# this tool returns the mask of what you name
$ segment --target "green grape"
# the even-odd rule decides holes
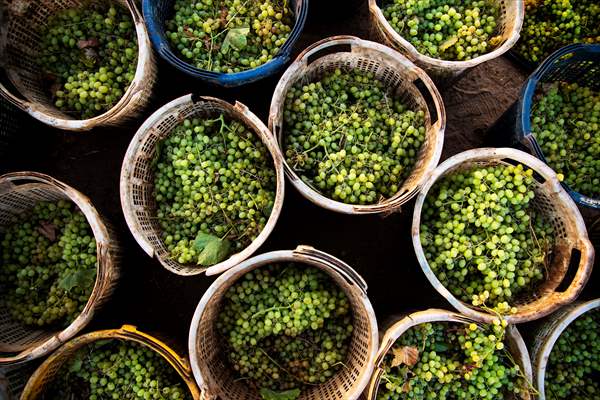
[[[284,107],[285,155],[288,163],[304,181],[328,197],[349,204],[373,204],[396,194],[410,174],[417,161],[426,134],[425,113],[421,110],[411,110],[401,99],[386,92],[385,85],[372,74],[359,71],[342,72],[338,69],[311,83],[299,83],[293,86],[287,94]]]
[[[571,323],[562,333],[552,349],[548,362],[545,378],[545,395],[550,400],[558,399],[579,400],[600,400],[600,382],[597,377],[600,372],[600,311],[596,309],[584,314]]]
[[[540,146],[549,165],[560,174],[559,178],[563,179],[576,191],[593,198],[600,198],[600,92],[576,84],[558,83],[553,85],[544,93],[538,95],[531,112],[532,132]]]
[[[159,153],[155,168],[154,196],[157,204],[157,216],[162,232],[162,239],[170,253],[171,258],[182,264],[214,265],[233,253],[243,250],[261,233],[269,218],[275,201],[276,185],[276,174],[269,152],[258,136],[237,120],[231,120],[221,113],[216,119],[186,119],[158,146]],[[210,240],[221,250],[212,257],[207,257],[206,243],[200,243],[202,238]]]
[[[40,47],[39,66],[46,74],[50,94],[56,107],[62,111],[74,117],[87,119],[97,116],[109,110],[120,100],[135,76],[138,55],[135,26],[127,9],[117,5],[109,7],[99,3],[89,4],[84,8],[67,9],[50,16],[47,23],[40,30]]]
[[[62,200],[55,202],[40,202],[31,210],[5,229],[0,235],[1,242],[0,285],[4,290],[0,302],[1,306],[9,310],[14,320],[31,327],[67,326],[76,319],[86,305],[93,288],[96,276],[97,253],[96,244],[93,233],[84,215],[69,201]]]
[[[56,376],[47,386],[41,396],[41,400],[86,399],[91,400],[114,399],[125,399],[146,400],[150,399],[165,400],[192,400],[191,394],[182,379],[175,370],[161,355],[147,347],[131,341],[111,340],[104,340],[91,343],[80,349],[71,356],[69,361],[60,368]]]
[[[176,0],[174,6],[174,15],[166,24],[166,36],[173,47],[183,60],[201,69],[223,73],[235,73],[254,68],[266,63],[276,56],[288,38],[295,21],[290,2],[285,0],[267,0],[255,1],[231,0]]]
[[[520,165],[500,165],[485,167],[473,167],[446,175],[436,183],[428,194],[423,207],[420,238],[428,263],[443,285],[462,301],[503,314],[516,312],[516,305],[523,296],[532,295],[537,284],[543,280],[551,259],[554,246],[554,226],[531,204],[535,197],[533,171]]]
[[[413,45],[420,53],[434,58],[452,61],[466,61],[490,52],[502,42],[502,38],[499,33],[498,22],[500,18],[500,9],[496,2],[485,0],[385,0],[382,8],[383,14],[394,30]]]
[[[600,4],[595,0],[534,0],[526,2],[526,9],[524,23],[520,35],[520,39],[515,46],[515,50],[526,59],[534,63],[539,63],[555,51],[564,46],[574,43],[600,43]]]
[[[407,330],[396,342],[385,357],[382,366],[383,372],[376,400],[422,399],[427,400],[485,400],[503,400],[511,394],[517,394],[525,390],[527,384],[519,367],[514,362],[504,346],[506,322],[496,319],[492,325],[483,326],[441,322],[420,324]]]
[[[283,390],[302,389],[325,382],[344,366],[353,330],[351,305],[345,293],[323,272],[316,268],[297,264],[276,264],[262,267],[247,273],[227,290],[217,322],[217,329],[225,343],[225,351],[232,367],[240,378],[249,380],[249,384],[260,389],[264,388],[277,391]]]

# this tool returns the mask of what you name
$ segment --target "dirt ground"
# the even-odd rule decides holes
[[[157,108],[175,98],[190,92],[242,101],[265,122],[273,90],[280,75],[240,89],[218,90],[189,79],[166,65],[160,64],[160,82],[153,104],[141,118],[129,127],[117,129],[98,129],[88,133],[67,133],[38,126],[23,133],[24,143],[12,149],[8,159],[0,160],[0,171],[35,170],[49,174],[68,183],[89,196],[100,211],[116,226],[124,252],[122,280],[112,299],[86,331],[117,327],[125,323],[137,325],[141,330],[158,333],[169,338],[181,349],[186,349],[189,325],[197,303],[214,278],[202,276],[183,278],[169,273],[142,251],[129,232],[122,214],[119,199],[119,174],[124,153],[138,126]],[[449,308],[449,304],[431,287],[418,265],[411,242],[410,231],[414,202],[408,203],[401,212],[387,217],[369,216],[362,217],[339,215],[316,207],[300,196],[291,185],[287,184],[284,208],[275,230],[259,253],[277,249],[291,249],[300,244],[308,244],[337,256],[349,263],[365,278],[369,286],[369,296],[381,322],[396,314],[433,307]],[[506,58],[500,58],[477,67],[465,74],[450,87],[442,89],[448,117],[443,159],[467,149],[489,145],[488,130],[515,100],[527,73]],[[297,52],[317,40],[333,35],[350,34],[365,38],[370,38],[366,0],[312,1],[306,28],[295,48]],[[599,272],[595,272],[582,297],[586,299],[598,297]],[[585,211],[589,222],[600,215]]]

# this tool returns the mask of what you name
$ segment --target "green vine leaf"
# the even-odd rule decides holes
[[[214,265],[224,260],[228,257],[231,247],[231,242],[226,239],[222,239],[216,236],[202,232],[200,232],[197,236],[194,242],[194,247],[197,252],[199,252],[198,259],[198,265],[209,266]]]
[[[74,287],[84,288],[89,288],[94,284],[96,277],[97,272],[95,267],[90,269],[81,270],[69,273],[59,282],[59,288],[67,291],[71,291]]]
[[[296,389],[285,391],[278,392],[265,388],[260,389],[260,394],[263,400],[296,400],[300,395],[300,390]]]
[[[251,29],[247,27],[241,27],[239,28],[233,28],[229,30],[225,38],[221,47],[221,51],[226,54],[232,46],[235,50],[243,50],[247,45],[248,41],[247,37]]]

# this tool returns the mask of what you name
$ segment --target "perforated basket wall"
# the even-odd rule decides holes
[[[100,216],[88,198],[67,185],[48,176],[32,172],[23,172],[0,176],[0,237],[5,228],[16,222],[20,217],[28,212],[39,202],[65,200],[72,201],[81,210],[90,225],[97,243],[97,278],[91,295],[81,314],[64,330],[43,330],[26,327],[12,319],[10,310],[0,306],[0,365],[31,360],[47,354],[75,335],[89,323],[97,311],[111,296],[119,276],[118,264],[120,257],[120,249],[113,230]]]
[[[426,134],[424,143],[418,155],[416,163],[410,175],[395,195],[376,204],[363,206],[342,203],[331,199],[320,193],[318,189],[303,181],[283,158],[286,172],[292,183],[305,197],[319,206],[335,211],[350,214],[390,212],[395,210],[415,196],[427,175],[438,164],[442,151],[446,119],[445,110],[441,96],[430,78],[420,69],[399,53],[379,44],[350,36],[330,37],[314,44],[305,50],[287,70],[278,83],[270,106],[269,128],[278,140],[281,153],[285,155],[285,145],[286,129],[284,125],[284,110],[286,95],[295,84],[305,84],[313,82],[338,69],[345,71],[357,70],[368,73],[373,73],[386,87],[390,95],[400,98],[411,108],[425,111]]]
[[[5,156],[8,152],[9,146],[15,140],[18,133],[20,123],[23,121],[19,114],[21,112],[5,99],[0,96],[0,158]]]
[[[118,340],[135,342],[149,348],[160,355],[175,369],[186,385],[193,400],[200,400],[201,396],[191,374],[188,360],[180,356],[164,343],[157,338],[138,331],[134,326],[126,325],[120,329],[100,331],[89,333],[71,340],[61,347],[46,360],[40,366],[31,377],[24,388],[21,400],[32,400],[41,399],[46,389],[52,382],[63,365],[81,348],[94,342],[102,340]]]
[[[393,321],[384,333],[375,363],[375,368],[374,373],[370,381],[368,389],[365,393],[367,400],[376,400],[381,380],[384,370],[382,366],[385,357],[399,338],[411,328],[425,323],[448,322],[463,324],[469,324],[475,321],[454,312],[444,310],[432,309],[428,310],[412,313],[402,318],[398,318]],[[516,364],[520,367],[521,372],[527,381],[522,393],[517,399],[528,400],[532,398],[530,389],[530,385],[532,380],[532,369],[528,351],[524,341],[518,330],[513,326],[508,326],[506,332],[506,338],[507,350]],[[506,396],[506,400],[517,400],[515,395]]]
[[[8,77],[20,94],[27,99],[26,101],[10,93],[6,87],[2,86],[1,94],[19,107],[44,123],[66,130],[84,131],[99,125],[110,126],[121,125],[139,116],[151,98],[157,70],[148,35],[141,15],[138,10],[134,0],[99,0],[104,3],[117,4],[129,10],[136,27],[138,50],[138,57],[136,73],[132,82],[121,99],[113,108],[102,114],[91,119],[77,120],[56,108],[48,92],[44,72],[38,64],[41,40],[39,34],[42,27],[48,23],[48,17],[62,10],[84,6],[91,0],[6,0],[17,5],[8,7],[9,12],[4,41],[0,47],[4,48],[5,66]]]
[[[227,271],[214,282],[202,298],[197,308],[190,328],[189,345],[190,361],[194,375],[201,389],[209,399],[244,400],[257,400],[261,398],[257,391],[238,379],[226,359],[223,338],[219,336],[216,327],[216,322],[224,296],[229,288],[246,273],[266,265],[291,262],[311,268],[319,268],[329,275],[348,297],[352,306],[354,321],[354,332],[345,367],[324,384],[312,387],[302,392],[298,400],[357,400],[367,384],[371,374],[378,341],[377,324],[372,306],[366,295],[366,286],[362,278],[348,266],[332,256],[309,247],[302,246],[293,251],[277,251],[254,257]]]
[[[588,237],[585,225],[577,207],[562,187],[555,173],[537,158],[518,150],[507,148],[480,148],[460,153],[444,162],[431,174],[418,197],[413,215],[412,234],[413,244],[419,262],[426,276],[437,291],[441,294],[461,313],[469,317],[489,323],[496,316],[457,299],[438,279],[430,267],[421,246],[420,235],[421,214],[426,196],[431,187],[442,177],[457,171],[465,170],[477,166],[506,165],[519,163],[533,170],[535,179],[533,205],[553,225],[555,234],[555,245],[552,258],[544,281],[536,286],[528,296],[518,297],[513,305],[517,307],[517,313],[504,316],[509,323],[520,323],[538,319],[575,300],[587,282],[592,270],[594,258],[594,249]],[[573,278],[568,278],[567,274],[572,268],[576,270]],[[568,285],[565,290],[558,288],[564,285]]]
[[[586,302],[577,302],[561,309],[552,315],[536,330],[531,351],[531,356],[533,363],[534,384],[539,393],[538,400],[546,400],[545,387],[545,375],[548,364],[549,357],[556,342],[560,336],[568,327],[572,322],[587,312],[600,309],[600,298]]]
[[[284,188],[284,176],[281,158],[276,150],[276,145],[269,132],[262,122],[241,103],[231,104],[215,98],[187,95],[168,103],[152,115],[140,128],[132,140],[124,159],[121,175],[121,201],[126,220],[131,231],[137,241],[147,254],[158,259],[163,266],[170,271],[180,275],[194,275],[202,273],[213,274],[221,272],[246,259],[264,242],[273,229],[278,218],[283,204]],[[154,188],[154,171],[152,165],[157,156],[157,143],[169,136],[187,117],[212,118],[217,114],[223,114],[227,117],[241,122],[260,138],[273,157],[273,167],[276,172],[277,184],[275,202],[270,216],[262,232],[249,246],[220,263],[207,269],[196,265],[183,265],[172,259],[163,241],[161,228],[156,217],[156,205],[153,192]]]
[[[453,78],[468,69],[500,56],[512,48],[519,38],[524,18],[525,9],[523,0],[491,0],[500,7],[500,17],[497,23],[497,31],[494,35],[501,35],[501,43],[490,52],[467,61],[449,61],[438,59],[419,53],[411,43],[394,30],[385,18],[381,8],[382,2],[391,0],[369,0],[369,6],[373,33],[377,36],[379,41],[399,51],[422,68],[432,75],[441,80]]]
[[[280,51],[269,62],[252,69],[236,73],[219,73],[201,69],[190,63],[181,59],[172,48],[170,40],[166,37],[165,28],[166,21],[171,18],[174,12],[174,0],[143,0],[144,17],[155,49],[161,58],[180,71],[205,82],[224,87],[238,87],[266,78],[280,71],[290,59],[294,44],[302,33],[308,13],[309,0],[290,0],[289,4],[294,13],[295,19],[294,26],[287,40],[281,47]]]
[[[21,364],[0,367],[0,399],[5,400],[19,400],[22,392],[28,380],[39,364],[39,362],[34,361]]]
[[[534,72],[528,79],[524,85],[517,104],[517,110],[515,124],[516,139],[524,145],[534,154],[543,161],[547,162],[542,150],[532,133],[531,120],[531,113],[534,106],[536,97],[545,93],[554,83],[559,82],[573,83],[590,88],[596,91],[600,91],[600,45],[590,45],[576,44],[567,46],[557,51],[547,58]],[[564,181],[563,185],[577,204],[600,210],[600,199],[595,199],[574,190]]]

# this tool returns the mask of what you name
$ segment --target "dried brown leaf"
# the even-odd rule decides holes
[[[56,233],[57,227],[53,224],[50,222],[44,221],[43,220],[38,228],[38,231],[45,237],[53,243],[56,239]]]
[[[83,40],[79,40],[77,44],[80,49],[83,49],[97,47],[99,44],[99,40],[95,38],[91,38],[93,39]]]
[[[394,357],[390,366],[395,367],[404,364],[410,367],[414,366],[418,362],[419,358],[419,351],[416,347],[412,346],[404,346],[395,348],[391,351]]]
[[[411,388],[410,381],[406,381],[402,386],[403,387],[401,389],[403,393],[407,393],[410,392]]]

